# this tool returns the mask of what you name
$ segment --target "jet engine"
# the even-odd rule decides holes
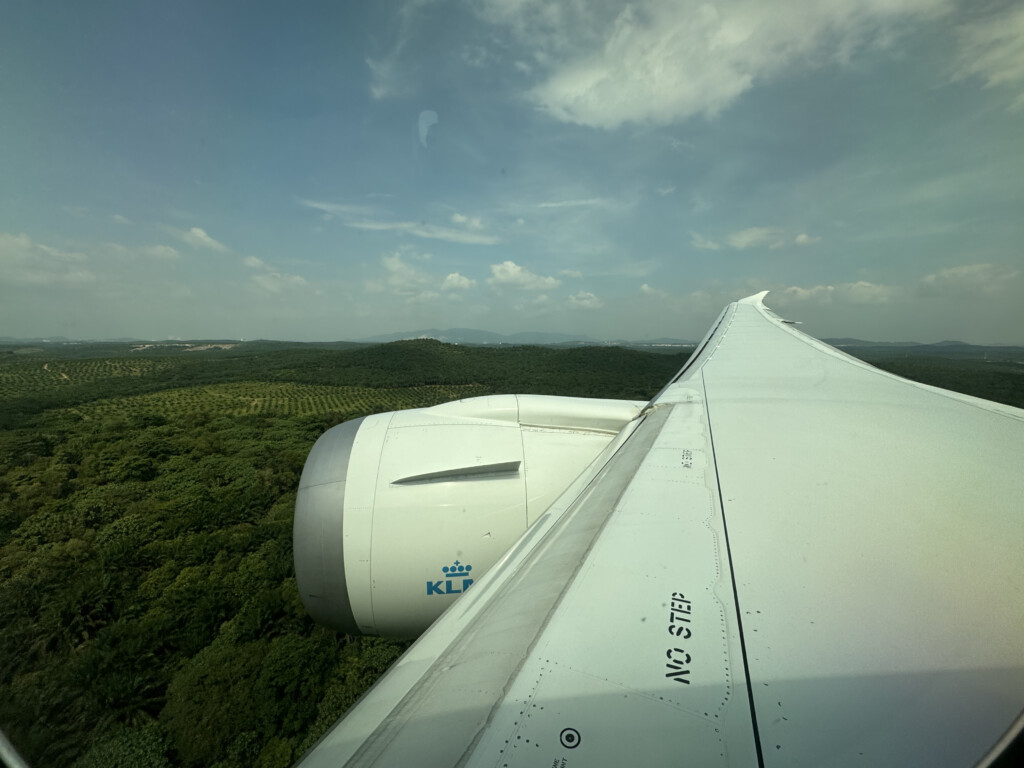
[[[305,607],[317,622],[341,632],[406,637],[417,636],[499,559],[631,419],[635,419],[647,403],[528,395],[504,395],[465,399],[433,407],[373,415],[340,424],[323,433],[311,450],[301,476],[294,519],[294,557],[298,588]]]

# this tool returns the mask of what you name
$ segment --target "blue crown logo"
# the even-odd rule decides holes
[[[472,570],[472,565],[463,565],[457,560],[450,566],[444,566],[442,569],[443,573],[448,576],[467,576]]]
[[[457,560],[451,565],[442,566],[444,576],[442,580],[426,581],[426,595],[455,595],[460,594],[470,587],[475,581],[471,576],[472,566],[463,564]]]

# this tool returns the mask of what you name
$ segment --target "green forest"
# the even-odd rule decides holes
[[[33,766],[291,766],[402,651],[405,643],[342,636],[318,627],[306,616],[295,587],[291,551],[291,519],[299,475],[310,447],[324,430],[344,420],[381,411],[432,405],[463,397],[510,391],[647,399],[681,366],[683,358],[616,349],[470,348],[418,341],[344,349],[259,343],[202,351],[168,347],[133,350],[129,344],[0,348],[0,725]]]
[[[290,766],[402,652],[408,643],[339,635],[312,624],[299,601],[292,568],[291,525],[296,488],[305,457],[320,433],[338,422],[376,412],[431,405],[458,398],[505,392],[648,399],[682,366],[687,354],[657,354],[618,348],[467,347],[414,340],[374,346],[269,343],[178,345],[95,344],[0,347],[0,725],[31,765],[43,767]],[[905,376],[1024,408],[1024,367],[1016,363],[886,354],[870,361]]]

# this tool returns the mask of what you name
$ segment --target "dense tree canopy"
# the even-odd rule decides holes
[[[290,766],[406,647],[402,642],[341,636],[312,624],[299,601],[292,568],[291,521],[298,477],[309,449],[322,431],[343,419],[499,391],[648,399],[681,367],[686,355],[657,355],[622,349],[470,348],[420,341],[339,349],[262,343],[213,352],[146,351],[137,355],[125,344],[61,349],[0,350],[0,724],[32,764],[42,766]],[[972,362],[893,359],[882,362],[903,375],[924,374],[940,383],[1024,406],[1024,374],[1010,366],[971,367]]]

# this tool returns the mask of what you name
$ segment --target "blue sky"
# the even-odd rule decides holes
[[[470,327],[506,333],[541,330],[610,338],[700,337],[726,302],[768,288],[768,304],[817,335],[901,340],[1024,343],[1024,4],[911,0],[582,2],[578,0],[370,3],[39,3],[14,0],[0,25],[0,336],[351,339],[406,329]]]

